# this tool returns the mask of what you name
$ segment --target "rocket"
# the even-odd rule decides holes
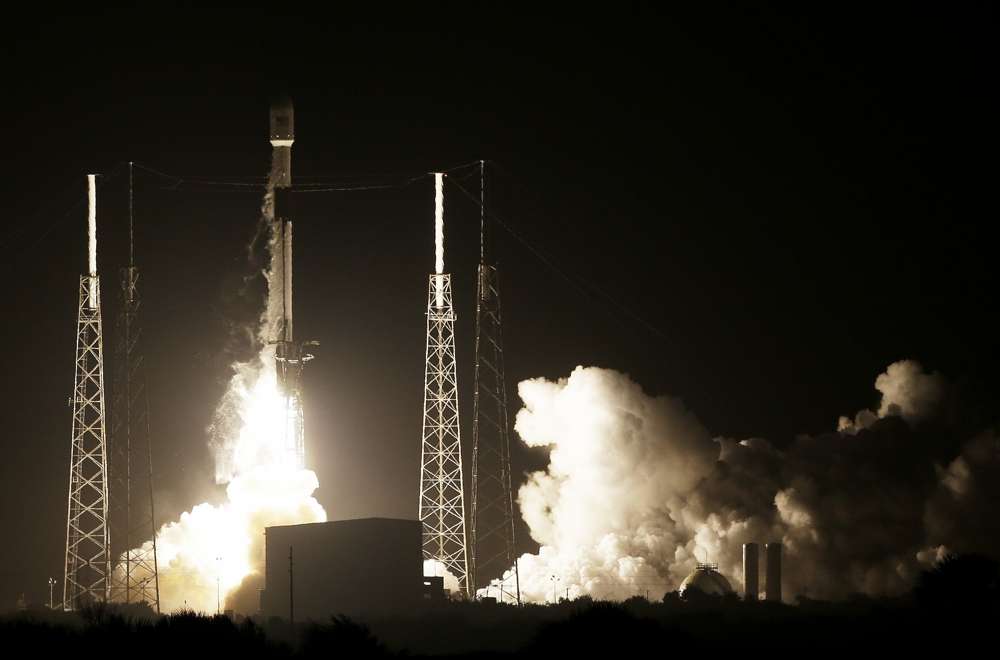
[[[281,313],[274,340],[277,387],[285,398],[290,422],[286,429],[286,444],[297,468],[305,467],[303,420],[300,389],[302,368],[313,356],[303,351],[305,347],[319,345],[316,341],[296,342],[293,333],[293,286],[291,180],[291,149],[294,142],[294,112],[292,102],[288,97],[280,97],[271,104],[269,137],[272,148],[272,166],[270,182],[272,188],[274,241],[272,245],[272,284],[278,289],[268,292],[273,296],[281,292]]]
[[[281,269],[282,293],[282,322],[277,342],[293,342],[292,274],[292,229],[290,201],[291,175],[291,151],[294,140],[294,111],[291,99],[287,97],[280,97],[272,103],[270,110],[270,142],[272,146],[272,174],[274,220],[279,233],[277,239],[281,257],[278,261]]]
[[[273,148],[274,180],[276,188],[287,188],[291,186],[291,148],[294,142],[294,109],[291,99],[287,97],[280,97],[273,102],[270,109],[270,142]]]
[[[276,277],[271,281],[277,284],[280,280],[281,315],[274,338],[277,381],[280,391],[286,396],[295,398],[299,396],[300,377],[303,364],[314,357],[310,354],[303,352],[303,347],[319,345],[316,341],[296,342],[293,333],[293,258],[291,188],[291,151],[294,140],[294,111],[291,99],[284,95],[272,102],[270,109],[270,128],[269,137],[272,148],[272,162],[271,179],[275,230],[274,259],[273,266],[280,278]]]
[[[293,276],[291,186],[291,149],[294,142],[294,111],[291,99],[287,97],[280,97],[271,104],[269,137],[272,148],[272,162],[271,181],[273,188],[273,208],[276,237],[274,249],[279,251],[273,267],[280,272],[282,312],[274,341],[276,345],[275,356],[278,387],[287,396],[297,397],[302,364],[313,356],[301,354],[302,345],[295,343],[293,331]]]

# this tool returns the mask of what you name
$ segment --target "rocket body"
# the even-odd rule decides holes
[[[272,103],[270,111],[270,139],[273,149],[273,182],[276,188],[286,188],[291,186],[291,149],[294,142],[294,111],[292,101],[285,96]]]
[[[280,251],[279,267],[281,272],[282,320],[279,336],[275,338],[280,342],[293,342],[292,273],[292,230],[290,197],[291,175],[291,151],[294,140],[294,108],[291,100],[285,96],[273,101],[270,110],[270,126],[269,139],[273,149],[271,180],[273,187],[274,218],[276,233],[275,249]]]
[[[313,356],[302,351],[304,346],[316,345],[316,342],[296,342],[293,333],[293,246],[291,194],[291,151],[294,141],[294,111],[291,99],[283,97],[272,103],[270,110],[270,124],[269,139],[272,146],[272,166],[270,180],[273,206],[272,265],[269,292],[272,302],[275,296],[281,296],[281,319],[276,328],[274,355],[278,388],[285,398],[288,417],[286,429],[286,445],[294,464],[300,469],[305,467],[303,418],[300,386],[302,368]]]
[[[277,383],[280,390],[291,400],[297,400],[302,361],[298,344],[294,342],[293,327],[293,297],[292,278],[293,272],[291,204],[291,151],[294,140],[294,109],[290,99],[283,97],[273,102],[270,109],[270,124],[269,139],[272,146],[272,167],[270,179],[273,198],[273,255],[271,287],[270,296],[281,296],[281,316],[274,339]],[[301,433],[293,429],[288,436],[294,451],[299,452],[297,446],[301,444]]]

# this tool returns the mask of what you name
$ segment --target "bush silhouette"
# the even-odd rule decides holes
[[[938,562],[932,569],[923,572],[915,589],[914,594],[919,605],[927,609],[956,611],[967,613],[971,611],[989,612],[997,607],[1000,602],[1000,563],[990,558],[979,555],[948,555]]]

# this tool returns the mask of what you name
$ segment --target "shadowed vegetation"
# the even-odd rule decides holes
[[[893,599],[874,599],[861,596],[835,603],[802,599],[795,605],[745,603],[734,597],[681,600],[673,592],[657,603],[636,597],[621,603],[595,602],[587,598],[551,605],[510,606],[485,603],[444,602],[404,617],[358,621],[340,615],[326,621],[291,624],[284,620],[200,615],[188,612],[159,617],[144,606],[119,607],[96,604],[75,613],[28,609],[0,618],[0,634],[10,648],[30,649],[45,656],[61,652],[101,653],[108,658],[143,655],[181,659],[187,656],[294,658],[344,657],[351,658],[417,657],[443,654],[468,657],[526,656],[531,657],[603,657],[620,653],[635,656],[655,647],[676,652],[796,651],[853,653],[876,649],[896,653],[943,651],[953,648],[959,633],[964,644],[986,640],[1000,611],[1000,563],[981,556],[948,557],[922,575],[912,594]]]

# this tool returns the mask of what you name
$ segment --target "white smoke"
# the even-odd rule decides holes
[[[525,407],[517,414],[515,429],[527,446],[549,448],[548,468],[530,475],[517,494],[521,512],[540,551],[519,558],[521,596],[530,603],[586,595],[600,599],[623,599],[637,594],[657,598],[676,588],[698,562],[715,562],[737,589],[741,582],[741,547],[744,542],[781,541],[785,547],[784,594],[828,598],[843,597],[854,592],[881,595],[905,592],[926,563],[950,549],[995,552],[1000,533],[988,503],[998,492],[998,466],[989,460],[992,433],[964,443],[941,431],[924,431],[920,424],[941,409],[948,389],[943,377],[927,374],[912,360],[893,364],[875,381],[882,398],[879,414],[866,410],[852,421],[841,418],[842,432],[800,437],[781,450],[762,439],[715,439],[677,399],[649,396],[623,374],[603,369],[578,367],[565,380],[524,380],[517,389]],[[985,525],[996,531],[990,536],[975,533]]]
[[[443,577],[443,588],[447,591],[456,594],[462,593],[461,585],[457,577],[447,569],[444,563],[436,559],[424,559],[423,564],[423,576],[439,577]]]
[[[665,397],[651,398],[621,373],[602,369],[577,367],[568,378],[555,382],[538,379],[522,382],[517,389],[525,407],[517,414],[515,430],[529,447],[550,446],[549,469],[531,474],[519,491],[518,502],[532,536],[542,547],[537,555],[522,555],[518,565],[522,597],[530,601],[551,600],[553,594],[618,599],[650,590],[650,596],[660,596],[673,585],[670,572],[677,567],[682,572],[711,557],[713,548],[699,543],[684,515],[684,501],[693,488],[712,468],[720,450],[707,431],[679,401]]]
[[[156,536],[161,609],[166,612],[188,609],[210,613],[227,604],[253,612],[256,590],[262,578],[264,529],[268,526],[326,521],[326,512],[312,495],[319,483],[314,472],[297,467],[297,458],[286,441],[290,413],[276,380],[273,341],[283,322],[283,267],[279,250],[282,240],[273,215],[273,189],[270,185],[262,211],[269,237],[268,299],[258,327],[258,354],[252,361],[233,364],[234,372],[209,431],[215,456],[217,483],[226,484],[226,500],[219,504],[202,503],[182,515],[178,521],[164,525]],[[250,598],[234,599],[239,592],[254,592]]]
[[[892,364],[876,379],[875,388],[883,394],[878,416],[898,415],[910,423],[919,422],[932,415],[945,400],[947,387],[943,377],[936,373],[932,374],[925,374],[920,364],[912,360],[904,360]]]
[[[178,521],[165,524],[157,534],[157,552],[161,609],[166,612],[188,609],[213,613],[220,604],[224,609],[229,596],[249,577],[259,577],[262,568],[263,532],[267,526],[325,521],[326,513],[311,494],[319,485],[312,471],[262,465],[233,479],[227,486],[225,503],[217,505],[204,503],[181,515]],[[152,543],[147,541],[142,551],[150,553]]]
[[[882,395],[881,403],[877,413],[871,410],[863,409],[856,414],[853,420],[845,416],[841,416],[838,421],[838,431],[854,434],[860,430],[871,427],[877,420],[889,416],[899,416],[911,423],[917,423],[938,412],[941,406],[945,402],[948,388],[944,378],[939,374],[926,374],[918,362],[911,360],[902,360],[889,365],[885,373],[879,375],[874,386]]]

